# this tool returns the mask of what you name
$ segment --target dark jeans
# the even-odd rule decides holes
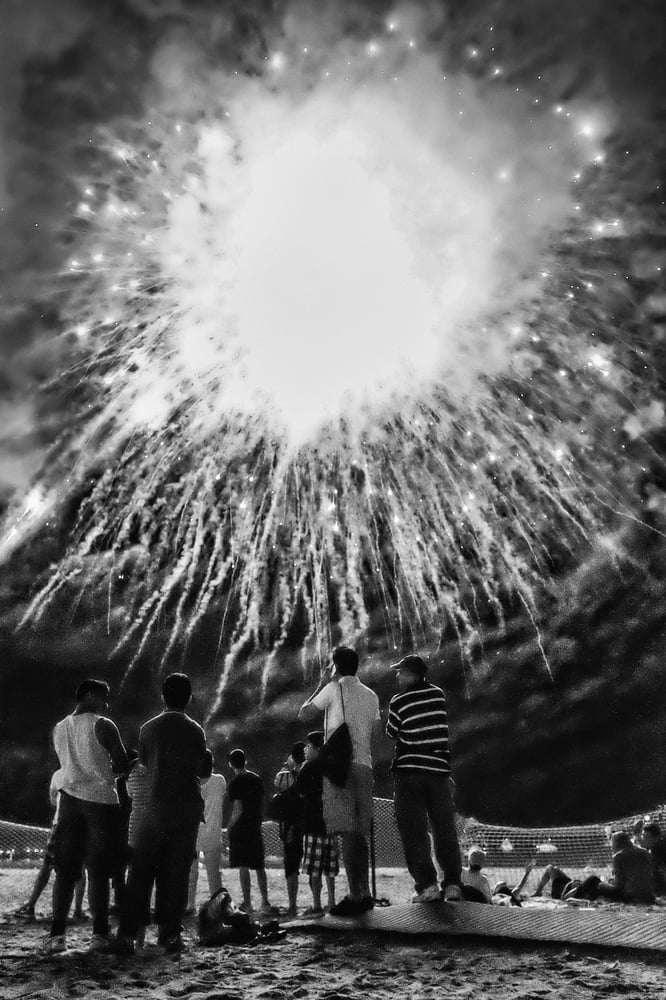
[[[432,852],[428,829],[429,824],[433,836],[435,857],[444,873],[444,884],[461,884],[461,856],[455,824],[455,817],[448,776],[440,773],[406,769],[394,771],[395,799],[394,803],[397,823],[401,837],[407,865],[418,892],[437,883],[437,874],[432,859]]]
[[[191,865],[196,856],[196,844],[199,821],[172,827],[165,827],[148,818],[142,824],[137,832],[132,854],[122,910],[119,930],[122,935],[135,937],[139,928],[149,923],[150,899],[154,883],[156,891],[156,920],[161,938],[181,933],[183,919],[186,909]]]
[[[119,806],[86,801],[61,792],[58,820],[54,836],[54,863],[56,874],[53,898],[53,914],[51,935],[64,934],[75,886],[81,877],[84,863],[88,870],[88,897],[93,919],[93,934],[107,934],[109,930],[109,880],[116,867],[122,850]]]

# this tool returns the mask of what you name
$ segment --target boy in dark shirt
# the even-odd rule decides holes
[[[248,915],[252,912],[251,897],[251,870],[255,871],[261,898],[261,911],[268,913],[278,913],[269,902],[264,861],[264,845],[262,831],[264,790],[261,778],[255,773],[246,769],[246,755],[242,749],[234,749],[229,755],[229,762],[234,776],[229,784],[228,797],[233,809],[227,826],[229,842],[229,868],[239,868],[239,878],[243,901],[242,907]]]
[[[203,730],[185,711],[191,699],[191,683],[186,674],[171,674],[164,681],[162,692],[164,711],[144,724],[139,735],[139,761],[146,769],[147,795],[144,812],[135,839],[118,934],[111,950],[117,953],[132,953],[137,933],[144,923],[154,882],[156,890],[156,918],[158,925],[158,941],[169,953],[183,950],[182,922],[186,909],[190,869],[195,856],[197,835],[203,815],[203,800],[201,795],[199,777],[205,770],[209,757]]]
[[[321,904],[322,877],[326,878],[329,911],[335,904],[335,879],[339,872],[337,838],[327,835],[323,811],[323,778],[318,761],[324,741],[324,732],[316,731],[308,734],[305,743],[305,763],[296,777],[295,788],[303,802],[302,827],[304,838],[303,872],[308,875],[313,899],[312,907],[304,911],[303,915],[320,916],[324,913]]]
[[[643,826],[642,833],[643,846],[650,852],[653,861],[656,893],[661,896],[666,895],[666,839],[662,834],[659,824],[655,822],[649,822]]]

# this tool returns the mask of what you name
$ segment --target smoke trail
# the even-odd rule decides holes
[[[339,33],[335,20],[301,21],[293,10],[267,56],[269,70],[261,79],[214,73],[207,93],[193,53],[170,46],[154,60],[167,106],[175,93],[178,114],[211,103],[218,92],[224,116],[200,128],[198,174],[190,192],[176,199],[167,216],[163,241],[164,267],[170,277],[178,319],[179,371],[199,379],[215,368],[226,372],[216,417],[229,408],[250,414],[266,407],[298,446],[307,441],[328,419],[440,383],[458,400],[476,392],[480,378],[508,370],[515,354],[514,340],[496,319],[539,289],[533,262],[572,210],[571,178],[599,151],[600,130],[588,141],[569,119],[530,106],[530,98],[496,82],[483,84],[468,75],[447,73],[427,41],[426,20],[407,10],[390,16],[378,35],[358,41]],[[228,362],[230,344],[238,365]]]
[[[297,636],[308,654],[330,643],[338,631],[357,636],[380,614],[392,641],[430,634],[445,622],[464,640],[484,613],[501,621],[507,594],[533,610],[543,575],[593,531],[602,496],[620,492],[616,457],[602,428],[624,421],[627,345],[607,346],[573,335],[574,288],[549,245],[562,235],[589,242],[570,187],[601,157],[602,115],[551,104],[504,83],[502,72],[450,72],[434,40],[443,26],[404,10],[385,22],[368,13],[307,18],[294,6],[282,23],[217,19],[212,41],[199,32],[175,28],[154,55],[146,112],[106,129],[95,159],[83,158],[70,228],[81,234],[62,263],[69,295],[61,309],[63,392],[77,407],[32,492],[11,511],[0,545],[4,557],[19,549],[47,521],[67,526],[67,545],[25,615],[31,621],[72,599],[106,602],[108,629],[138,657],[158,635],[163,661],[192,638],[204,619],[216,621],[224,663],[220,691],[235,660],[253,646],[274,649]]]

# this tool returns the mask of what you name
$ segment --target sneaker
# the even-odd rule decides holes
[[[58,954],[64,952],[66,949],[66,938],[64,934],[59,935],[52,935],[47,938],[44,944],[44,951],[48,954]]]
[[[450,884],[445,887],[444,892],[444,898],[446,902],[458,902],[462,900],[462,891],[460,885],[454,884]]]
[[[87,922],[91,919],[88,913],[82,910],[78,910],[74,912],[73,917],[74,922],[81,922],[79,923]]]
[[[368,896],[363,897],[359,904],[362,908],[362,912],[368,912],[374,908],[375,902],[372,896],[368,895]]]
[[[109,954],[121,956],[126,956],[133,955],[135,951],[135,943],[133,938],[119,934],[118,933],[115,937],[108,938],[106,946],[104,950]]]
[[[35,909],[33,905],[26,903],[21,906],[15,911],[14,915],[24,919],[28,922],[35,922]]]
[[[330,915],[337,917],[355,917],[367,912],[368,908],[365,901],[358,901],[352,900],[349,896],[345,896],[342,900],[330,909]]]
[[[165,938],[163,946],[165,951],[170,954],[176,954],[181,952],[187,948],[185,942],[180,934],[176,934],[174,935],[170,935]]]
[[[107,951],[111,942],[113,940],[110,934],[105,934],[93,933],[91,940],[90,949],[93,951]]]
[[[415,904],[435,902],[441,900],[441,893],[439,887],[436,885],[431,885],[420,891],[413,894],[410,901]]]

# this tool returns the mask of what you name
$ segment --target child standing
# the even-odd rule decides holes
[[[229,838],[229,868],[239,868],[239,877],[243,900],[243,908],[247,914],[252,914],[250,871],[254,869],[261,898],[262,910],[267,913],[275,913],[269,901],[264,858],[265,854],[262,832],[264,788],[259,775],[247,769],[245,752],[238,747],[229,753],[229,763],[234,775],[229,785],[228,797],[233,809],[227,826]]]
[[[339,872],[337,838],[327,835],[323,812],[323,779],[319,763],[319,757],[324,741],[324,732],[315,731],[308,734],[304,750],[305,762],[297,776],[295,786],[303,802],[302,826],[304,838],[303,872],[308,875],[313,901],[312,906],[304,911],[304,915],[319,916],[324,914],[321,904],[322,878],[326,879],[328,911],[335,905],[335,879]]]
[[[204,819],[199,828],[196,848],[197,854],[190,872],[187,913],[194,912],[196,904],[196,894],[198,879],[199,857],[202,852],[207,873],[209,896],[212,896],[222,888],[221,872],[222,854],[221,839],[224,801],[227,786],[224,776],[213,771],[214,763],[212,753],[201,779],[201,790],[204,803]]]
[[[299,874],[303,852],[303,838],[300,801],[297,795],[293,799],[290,793],[288,809],[279,821],[279,830],[283,848],[284,869],[288,898],[288,918],[297,917],[297,902],[299,883]],[[305,761],[305,744],[301,740],[294,744],[285,764],[275,777],[274,786],[278,793],[289,793],[294,788],[297,776]]]
[[[55,860],[54,849],[59,810],[59,793],[61,788],[62,774],[62,769],[58,769],[52,776],[49,791],[49,797],[50,803],[55,810],[51,829],[45,851],[44,859],[35,879],[29,900],[16,911],[17,916],[25,917],[29,921],[35,921],[35,907],[40,897],[47,886],[54,868]],[[88,920],[88,915],[83,911],[83,906],[86,884],[85,870],[76,884],[74,894],[74,919],[81,921]]]

